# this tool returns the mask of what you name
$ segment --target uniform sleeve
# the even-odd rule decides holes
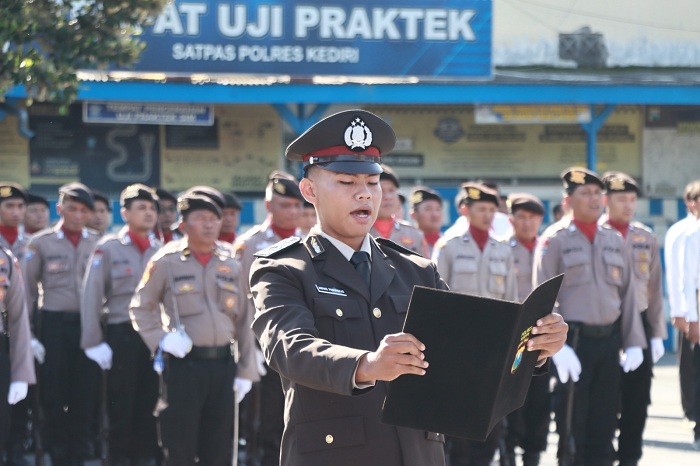
[[[167,286],[167,275],[165,258],[159,260],[151,261],[147,264],[143,277],[137,287],[129,307],[129,313],[133,327],[138,332],[145,343],[151,351],[155,352],[166,333],[161,318],[161,304],[164,292]]]
[[[651,337],[666,339],[668,335],[666,321],[663,306],[662,271],[659,247],[656,239],[652,234],[651,243],[652,248],[651,253],[650,273],[648,285],[648,306],[647,315],[651,328]]]
[[[91,254],[83,281],[80,306],[81,318],[81,349],[87,349],[93,347],[104,341],[102,326],[103,311],[106,293],[106,288],[109,277],[109,264],[111,264],[111,255],[108,248],[98,246]]]
[[[37,310],[38,302],[38,286],[41,276],[43,259],[41,254],[39,240],[32,238],[27,247],[25,254],[24,268],[22,268],[25,288],[27,308],[32,315]],[[30,320],[33,324],[33,319],[30,314]]]
[[[259,259],[253,264],[250,282],[256,309],[253,330],[259,341],[268,364],[283,377],[292,381],[313,389],[344,395],[353,395],[354,374],[361,359],[368,351],[333,344],[326,340],[320,338],[316,328],[313,314],[305,302],[301,279],[295,275],[295,271],[273,259]]]
[[[8,318],[8,328],[10,339],[11,381],[32,384],[36,383],[35,371],[31,346],[31,332],[23,278],[18,267],[18,263],[13,259],[11,266],[13,270],[6,298],[6,306]]]
[[[637,346],[643,348],[647,348],[647,341],[643,325],[641,314],[637,302],[633,280],[633,267],[632,256],[624,253],[623,258],[625,262],[623,269],[622,280],[622,284],[620,288],[621,310],[622,339],[624,349],[633,346]],[[620,249],[625,250],[624,245],[620,243]],[[622,238],[620,235],[620,240],[622,243]]]
[[[682,242],[678,255],[682,260],[680,267],[681,274],[679,282],[681,287],[680,302],[680,306],[681,312],[689,322],[694,322],[698,321],[697,303],[698,281],[700,269],[700,230],[694,230],[693,233],[683,236],[678,240]]]
[[[664,252],[667,294],[668,296],[671,317],[680,317],[680,298],[677,285],[677,281],[678,265],[676,259],[676,250],[678,243],[678,238],[675,232],[676,227],[672,226],[667,233],[664,244]]]
[[[518,301],[518,292],[516,276],[514,262],[514,258],[509,246],[507,246],[509,251],[507,265],[506,285],[506,289],[504,299],[514,301]]]
[[[452,260],[448,251],[448,243],[440,240],[435,246],[432,259],[437,268],[437,272],[444,282],[449,285],[452,283],[451,280]]]
[[[533,264],[533,289],[542,283],[561,273],[560,258],[560,249],[559,242],[556,238],[546,237],[542,237],[538,242],[535,250]]]

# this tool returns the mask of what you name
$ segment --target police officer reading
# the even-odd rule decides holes
[[[424,345],[411,334],[400,333],[413,285],[447,289],[431,262],[388,240],[374,239],[368,234],[377,214],[381,200],[379,183],[380,157],[394,148],[395,136],[390,126],[375,115],[359,109],[336,113],[317,123],[287,148],[286,158],[305,163],[305,178],[299,183],[302,194],[317,209],[318,223],[304,240],[291,238],[260,252],[251,270],[251,289],[257,310],[253,327],[269,366],[280,374],[286,397],[285,424],[281,450],[281,465],[347,465],[370,464],[419,466],[444,464],[443,435],[380,423],[381,406],[386,392],[385,383],[405,374],[420,376],[431,368],[424,358]],[[540,321],[531,349],[543,349],[543,359],[561,348],[567,326],[558,315],[548,315]]]

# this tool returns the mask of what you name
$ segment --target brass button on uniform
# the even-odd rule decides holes
[[[380,309],[375,307],[372,312],[375,318],[380,318],[382,314],[382,313]]]
[[[332,444],[334,440],[334,438],[333,436],[329,434],[330,435],[326,435],[325,440],[327,444]]]
[[[335,312],[338,317],[342,317],[343,315],[343,311],[340,309],[336,309],[336,311]]]

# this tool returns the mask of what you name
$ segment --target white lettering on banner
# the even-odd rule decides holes
[[[258,23],[249,23],[247,20],[247,7],[244,5],[235,5],[232,19],[230,5],[221,3],[218,7],[218,29],[224,36],[234,38],[239,37],[245,34],[254,38],[259,38],[267,36],[274,38],[282,37],[283,29],[283,6],[268,6],[262,5],[258,7],[257,13]]]
[[[232,61],[236,59],[236,51],[235,46],[231,45],[213,44],[198,44],[200,43],[191,44],[175,43],[172,47],[172,58],[176,60],[193,60],[216,61]]]
[[[205,61],[226,61],[255,62],[266,63],[270,62],[293,63],[303,62],[312,63],[360,63],[360,49],[355,47],[311,46],[304,47],[297,45],[277,45],[273,46],[261,45],[241,45],[237,47],[229,44],[177,43],[172,45],[172,58],[176,60]]]

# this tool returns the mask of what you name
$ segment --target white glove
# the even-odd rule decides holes
[[[633,346],[625,349],[624,353],[620,357],[620,366],[622,367],[623,371],[627,373],[636,370],[642,363],[644,359],[642,348],[638,346]]]
[[[267,370],[265,364],[265,360],[264,356],[262,352],[259,348],[255,348],[255,356],[256,368],[258,372],[261,377],[265,376],[267,374]]]
[[[249,379],[236,377],[234,380],[234,384],[233,388],[235,395],[235,402],[240,403],[244,398],[247,393],[251,390],[253,382]]]
[[[553,355],[552,359],[557,369],[558,377],[562,383],[566,383],[570,377],[573,382],[578,382],[582,368],[580,361],[573,349],[568,345],[564,345],[561,350]]]
[[[176,357],[181,358],[185,357],[192,349],[192,341],[188,335],[186,334],[184,330],[180,330],[166,334],[161,341],[160,346],[162,350],[171,354]]]
[[[7,400],[8,404],[13,405],[26,398],[28,390],[28,382],[12,382],[9,387]]]
[[[665,350],[662,338],[655,337],[650,339],[651,352],[652,358],[653,363],[656,364],[661,358],[665,354]]]
[[[39,364],[43,364],[44,363],[46,351],[42,343],[36,338],[31,338],[31,349],[34,357]]]
[[[105,342],[98,345],[84,350],[85,353],[88,358],[97,363],[99,367],[103,370],[107,370],[111,369],[112,365],[112,359],[113,353],[111,347]]]

